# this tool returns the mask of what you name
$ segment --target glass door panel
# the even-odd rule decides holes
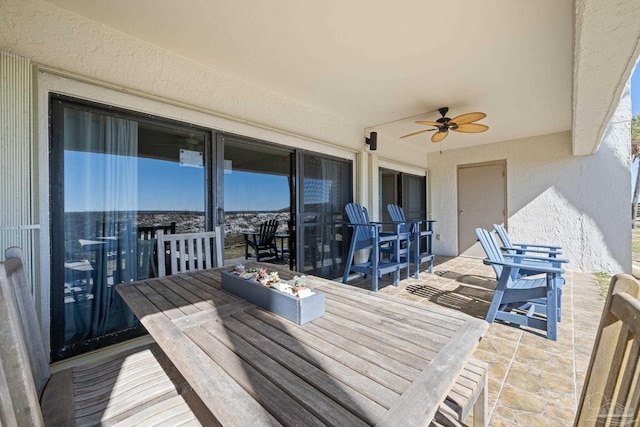
[[[296,270],[306,273],[332,279],[341,276],[344,268],[343,261],[343,254],[347,254],[350,236],[348,226],[344,225],[345,219],[344,208],[346,204],[352,201],[352,175],[351,162],[345,160],[330,158],[306,152],[300,154],[300,166],[301,186],[300,207],[297,221],[299,256]]]
[[[205,214],[205,152],[206,132],[162,123],[64,100],[53,99],[52,162],[52,181],[61,185],[52,187],[52,327],[51,331],[52,359],[56,360],[129,338],[144,331],[115,291],[115,284],[156,276],[158,262],[164,262],[164,254],[157,255],[154,235],[158,229],[178,233],[205,230],[207,222]]]
[[[223,173],[218,172],[218,179],[223,179],[223,205],[218,199],[217,206],[224,209],[224,265],[233,265],[244,262],[246,256],[254,260],[256,251],[247,243],[247,239],[252,241],[259,231],[262,224],[270,220],[278,221],[274,251],[264,250],[259,261],[274,262],[288,264],[293,262],[292,235],[294,227],[291,221],[292,196],[295,192],[292,170],[292,154],[290,150],[275,147],[254,141],[249,141],[233,136],[221,135],[218,140],[223,147]]]

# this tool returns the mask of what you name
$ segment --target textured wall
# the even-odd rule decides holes
[[[565,248],[566,255],[571,261],[569,268],[588,271],[627,272],[631,271],[630,168],[630,138],[629,123],[631,111],[628,85],[619,107],[611,121],[599,150],[594,156],[572,157],[571,134],[564,133],[487,145],[475,148],[449,151],[429,156],[428,166],[431,172],[432,182],[433,219],[437,220],[436,231],[442,238],[434,243],[436,253],[450,255],[457,254],[457,216],[451,214],[457,210],[457,165],[503,159],[507,160],[507,187],[508,227],[513,241],[559,244]]]
[[[219,71],[208,68],[150,44],[133,38],[41,1],[3,0],[0,4],[0,50],[26,57],[36,62],[113,84],[164,97],[197,107],[311,138],[358,149],[363,146],[363,125],[346,123],[327,113],[295,102],[283,96],[240,80]]]

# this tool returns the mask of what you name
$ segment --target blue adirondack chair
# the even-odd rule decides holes
[[[391,220],[400,224],[400,233],[410,233],[409,259],[414,265],[414,277],[419,279],[419,266],[424,262],[428,262],[428,272],[432,274],[433,268],[434,255],[431,251],[431,241],[433,233],[432,224],[436,221],[430,220],[407,220],[402,207],[391,203],[387,207]],[[423,238],[427,240],[426,247],[421,247],[421,242]],[[427,223],[427,230],[421,230],[421,223]]]
[[[372,275],[372,291],[377,292],[379,279],[383,274],[394,273],[394,285],[398,286],[400,278],[400,270],[407,267],[407,278],[408,276],[408,260],[401,258],[403,239],[407,239],[409,235],[400,233],[398,226],[394,232],[381,232],[382,223],[371,223],[366,208],[354,203],[350,203],[345,206],[345,211],[349,220],[349,226],[353,228],[353,232],[343,278],[343,283],[347,283],[349,275],[352,271],[363,274],[366,279],[367,275]],[[363,250],[370,250],[369,258],[364,262],[355,263],[354,258],[357,252]]]
[[[503,253],[493,235],[488,231],[477,227],[476,234],[487,256],[484,263],[493,267],[498,278],[495,292],[485,319],[489,324],[496,319],[547,331],[547,339],[557,340],[557,324],[561,319],[561,305],[563,277],[564,270],[557,266],[569,260],[557,258],[552,260],[547,257],[540,257]],[[545,276],[536,278],[517,278],[519,269],[529,269]]]
[[[501,248],[504,251],[509,254],[514,254],[523,255],[527,254],[537,256],[555,258],[563,253],[560,246],[556,246],[532,244],[512,243],[506,230],[502,225],[497,224],[493,224],[495,230],[503,244]],[[535,271],[530,271],[526,269],[520,269],[518,273],[518,277],[525,277],[533,275],[541,274]]]
[[[534,244],[512,243],[506,230],[501,224],[493,224],[495,230],[503,244],[502,249],[509,253],[522,254],[528,253],[537,254],[541,256],[546,255],[553,258],[563,254],[562,247],[560,246]]]

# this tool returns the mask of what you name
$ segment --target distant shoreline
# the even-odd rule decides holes
[[[184,214],[205,215],[204,211],[176,210],[134,210],[130,211],[112,211],[109,213],[138,214]],[[251,210],[235,211],[225,210],[225,213],[230,214],[240,214],[263,213],[276,213],[289,212],[289,207],[273,210]],[[64,213],[77,214],[89,214],[104,213],[104,211],[68,211]]]

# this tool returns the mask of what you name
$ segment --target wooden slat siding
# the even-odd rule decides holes
[[[370,404],[370,400],[387,409],[390,403],[398,397],[399,393],[379,383],[374,379],[335,360],[331,353],[326,354],[311,348],[303,348],[293,339],[286,340],[281,332],[273,329],[267,330],[266,334],[255,330],[241,322],[233,316],[224,319],[223,324],[230,334],[234,334],[262,351],[297,375],[337,401],[345,396],[357,406],[352,411]],[[342,378],[342,383],[350,387],[354,392],[343,386],[339,387],[332,378]],[[279,344],[278,340],[284,340],[284,345]],[[210,325],[202,325],[205,329]]]
[[[224,346],[240,357],[231,354],[226,358],[236,365],[236,375],[248,375],[248,385],[250,391],[256,384],[264,381],[282,390],[286,394],[285,399],[275,393],[256,396],[269,408],[271,413],[278,417],[291,410],[291,401],[295,401],[303,408],[324,423],[331,425],[363,425],[372,423],[363,420],[323,394],[280,364],[274,361],[235,335],[227,336],[225,331],[221,325],[216,325],[211,322],[199,327],[185,330],[201,347],[211,345],[214,341]],[[228,361],[217,359],[217,363],[226,364]]]
[[[270,426],[276,424],[275,420],[256,400],[252,398],[218,365],[212,364],[210,358],[203,354],[194,343],[161,312],[147,298],[140,298],[140,294],[135,286],[119,286],[116,289],[148,330],[163,331],[161,335],[154,338],[172,362],[189,383],[214,416],[222,425],[237,425]]]
[[[318,418],[295,400],[285,391],[275,385],[249,364],[245,361],[236,357],[235,353],[199,326],[184,331],[200,344],[203,351],[207,354],[227,372],[229,376],[245,389],[247,393],[259,402],[284,425],[326,426],[326,422]],[[283,406],[287,407],[287,411],[281,411]]]
[[[469,322],[464,324],[459,332],[461,340],[448,342],[441,351],[405,392],[398,403],[391,408],[377,424],[378,426],[416,425],[433,418],[439,406],[440,396],[446,395],[451,385],[442,381],[443,373],[450,372],[461,372],[465,363],[465,359],[463,355],[470,354],[476,346],[478,338],[486,331],[486,325]]]
[[[312,323],[306,324],[304,328],[285,328],[279,329],[278,325],[266,324],[265,320],[270,314],[262,310],[254,309],[241,313],[237,313],[232,316],[265,335],[270,328],[281,332],[281,334],[270,333],[279,344],[288,346],[292,351],[296,351],[296,346],[290,345],[292,340],[303,344],[324,354],[329,354],[333,359],[373,379],[400,394],[409,384],[408,380],[418,375],[418,370],[411,368],[381,354],[359,345],[357,349],[350,348],[353,353],[332,343],[331,340],[327,340],[327,335],[336,335],[329,331],[318,328],[321,332],[317,334],[312,334],[308,331],[316,325]],[[369,353],[370,359],[383,359],[384,361],[379,365],[361,357],[364,352]],[[306,349],[300,349],[296,354],[300,357],[304,357],[307,353]],[[405,376],[398,374],[399,369],[403,371]],[[309,362],[314,363],[314,359],[310,357]],[[349,339],[342,340],[348,343]],[[388,364],[393,366],[389,369]],[[338,336],[338,341],[342,338]]]

